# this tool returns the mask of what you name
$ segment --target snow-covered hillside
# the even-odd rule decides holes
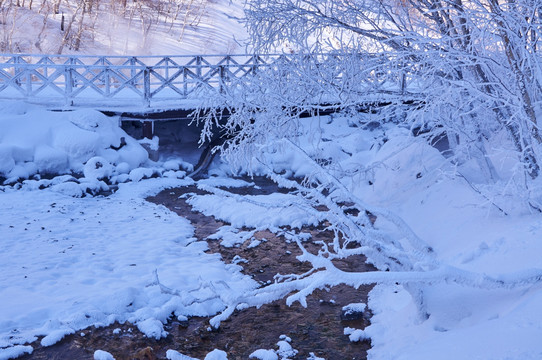
[[[70,0],[53,1],[49,0],[17,1],[3,2],[0,6],[0,53],[88,54],[113,55],[146,55],[223,54],[246,53],[245,40],[247,36],[243,26],[238,20],[243,16],[243,2],[238,0],[206,0],[174,1],[156,0],[119,2],[111,0],[80,1]]]

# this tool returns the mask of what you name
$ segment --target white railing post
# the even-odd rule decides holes
[[[32,92],[32,79],[31,70],[28,65],[29,64],[24,64],[26,65],[23,65],[25,69],[26,83],[26,87],[25,92],[26,97],[27,97],[31,96]]]

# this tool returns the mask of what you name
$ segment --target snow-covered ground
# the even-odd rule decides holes
[[[120,129],[116,121],[90,109],[58,114],[19,103],[1,103],[0,174],[5,183],[0,186],[0,359],[8,359],[33,350],[28,344],[41,336],[41,345],[52,345],[66,335],[91,326],[127,321],[135,323],[148,337],[159,338],[165,335],[162,324],[171,316],[215,315],[258,286],[256,282],[240,273],[238,265],[225,265],[218,256],[204,253],[207,244],[195,241],[191,224],[165,208],[146,202],[144,198],[166,188],[194,183],[184,175],[182,159],[150,162],[140,143]],[[505,215],[475,190],[437,150],[412,137],[409,131],[390,125],[372,131],[349,126],[349,118],[301,119],[299,130],[301,147],[314,158],[333,158],[343,174],[342,182],[366,203],[395,212],[433,249],[436,257],[444,265],[494,277],[511,276],[542,268],[542,215],[517,210]],[[423,287],[429,318],[420,322],[412,297],[401,285],[380,284],[371,291],[368,305],[374,314],[371,325],[363,331],[344,329],[353,341],[371,337],[370,359],[542,359],[542,289],[540,281],[522,286],[481,289],[469,284],[448,283],[443,279]],[[227,197],[218,193],[193,197],[189,202],[200,211],[231,223],[235,227],[272,228],[286,224],[298,226],[318,221],[293,206],[280,210],[296,199],[293,195],[276,194],[247,197]],[[302,175],[308,168],[291,154],[278,152],[271,159],[276,167],[290,170]],[[213,169],[216,179],[197,182],[202,187],[241,185],[228,178],[226,164]],[[279,338],[279,349],[258,349],[252,358],[288,358],[289,343]],[[216,237],[235,242],[236,229],[224,227]],[[109,197],[91,194],[107,190],[113,182],[119,189]],[[224,359],[226,354],[217,350],[209,354],[208,359]],[[463,173],[467,179],[475,179],[466,163]],[[377,218],[375,228],[384,229],[390,225]],[[170,359],[186,358],[173,350],[167,353]],[[94,355],[107,359],[105,351]],[[387,134],[387,142],[381,142],[383,132]],[[356,170],[366,169],[362,177]]]

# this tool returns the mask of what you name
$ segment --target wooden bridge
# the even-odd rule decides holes
[[[249,81],[253,74],[264,67],[279,67],[294,61],[304,60],[308,55],[299,54],[255,55],[138,56],[47,55],[23,54],[0,54],[0,99],[19,100],[45,105],[49,108],[60,109],[75,107],[92,107],[111,115],[120,115],[121,122],[135,120],[144,122],[144,133],[146,137],[152,136],[153,123],[157,120],[186,119],[200,103],[203,97],[229,90],[240,82]],[[391,88],[393,92],[404,93],[406,86],[405,76],[390,79],[384,71],[382,76],[374,76],[375,85],[371,90],[380,89],[384,92]],[[326,54],[316,55],[320,62],[337,56]]]
[[[37,103],[60,104],[68,106],[82,106],[99,104],[103,106],[123,106],[121,105],[151,107],[173,101],[192,99],[198,90],[206,89],[221,91],[237,80],[252,74],[259,67],[268,66],[284,56],[233,55],[179,56],[116,56],[0,54],[0,98],[9,99],[21,99]]]
[[[117,107],[121,106],[150,108],[164,106],[170,108],[167,103],[175,103],[174,107],[179,108],[179,100],[196,100],[207,91],[223,91],[237,82],[249,77],[260,68],[286,62],[303,55],[207,55],[185,56],[116,56],[0,54],[0,99],[20,99],[35,103],[42,103],[55,106],[86,106]],[[405,87],[405,77],[397,80],[395,88],[403,91]]]

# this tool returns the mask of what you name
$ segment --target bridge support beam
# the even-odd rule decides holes
[[[142,121],[142,125],[143,137],[148,139],[152,139],[154,135],[154,121],[150,121],[148,120],[146,121]]]

